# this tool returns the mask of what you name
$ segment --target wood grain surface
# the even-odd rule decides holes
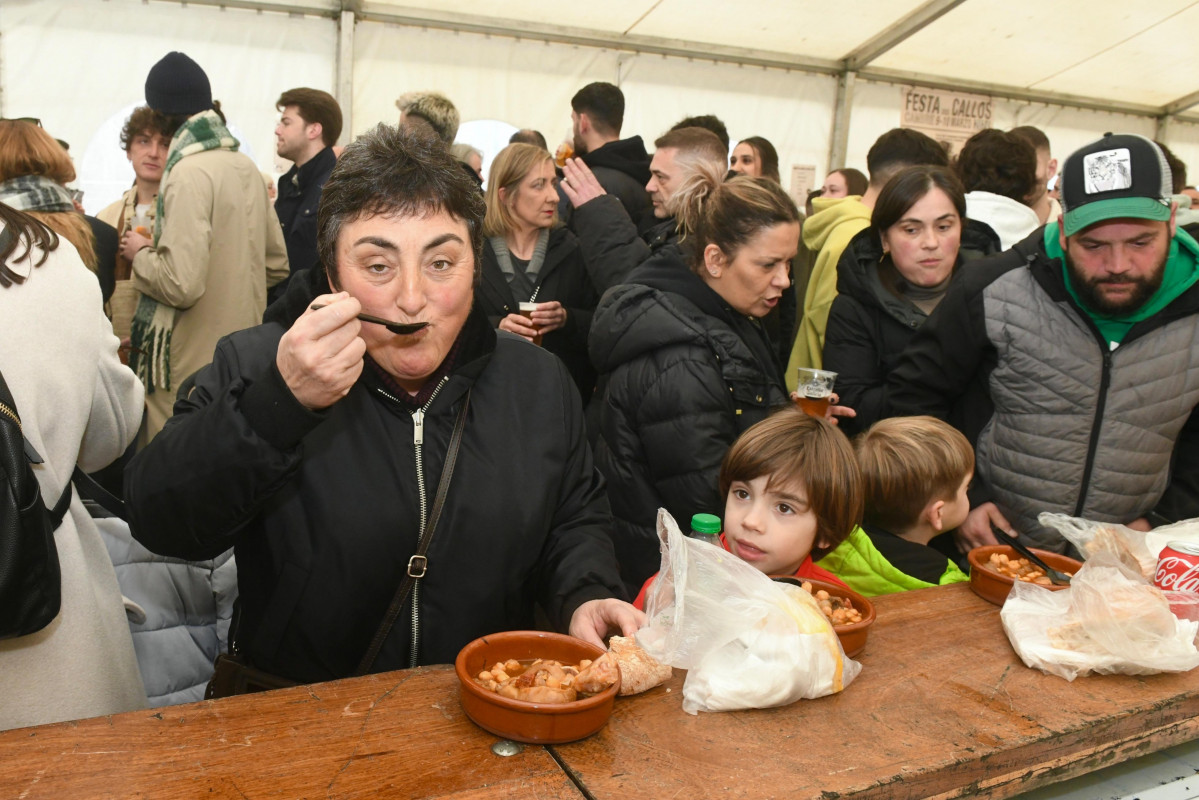
[[[691,715],[681,711],[682,672],[668,684],[638,697],[620,699],[608,727],[587,740],[554,748],[565,765],[594,798],[857,798],[1004,797],[1199,737],[1199,674],[1085,677],[1070,682],[1024,667],[1012,650],[999,620],[999,608],[977,598],[965,584],[875,598],[878,619],[859,659],[864,671],[843,693],[778,709]]]
[[[457,800],[497,800],[508,798],[581,798],[578,791],[543,747],[525,747],[518,755],[502,758],[489,751],[496,738],[476,727],[461,713],[456,675],[449,666],[404,671],[239,697],[0,733],[0,798],[54,798],[213,798],[453,798]]]
[[[629,800],[636,798],[889,798],[1004,797],[1199,737],[1199,673],[1137,677],[1093,676],[1070,682],[1026,668],[1016,658],[999,623],[998,608],[975,597],[964,584],[876,598],[878,618],[862,655],[863,674],[841,694],[776,709],[691,716],[681,711],[682,674],[644,695],[618,699],[613,717],[601,732],[581,742],[547,748],[531,746],[507,759],[489,751],[496,738],[476,727],[461,712],[456,676],[449,666],[388,673],[255,695],[0,733],[0,798],[345,798],[376,797],[481,799],[550,798]]]

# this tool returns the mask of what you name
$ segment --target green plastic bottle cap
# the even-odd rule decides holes
[[[706,535],[718,535],[721,531],[722,521],[717,515],[703,513],[693,515],[691,522],[691,527],[693,532]]]

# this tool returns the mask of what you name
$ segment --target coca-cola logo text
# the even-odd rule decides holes
[[[1199,592],[1199,564],[1193,564],[1186,559],[1175,556],[1165,556],[1159,561],[1154,581],[1155,585],[1164,590]]]

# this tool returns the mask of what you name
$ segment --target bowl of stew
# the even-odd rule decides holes
[[[584,738],[600,730],[610,717],[619,688],[619,680],[602,692],[567,702],[531,702],[502,696],[479,681],[478,676],[496,664],[515,660],[525,668],[537,660],[556,661],[566,665],[577,665],[584,660],[593,661],[606,652],[599,647],[574,637],[542,631],[510,631],[486,635],[471,642],[460,651],[455,662],[455,670],[460,683],[460,698],[464,712],[473,722],[489,732],[504,738],[532,744],[560,744]]]
[[[1055,591],[1068,587],[1050,583],[1048,578],[1038,579],[1038,573],[1043,577],[1043,572],[1026,560],[1009,545],[988,545],[974,548],[968,554],[971,588],[978,596],[997,605],[1003,605],[1016,580],[1034,583]],[[1070,575],[1075,574],[1082,566],[1080,561],[1053,552],[1034,548],[1029,549],[1053,568]]]

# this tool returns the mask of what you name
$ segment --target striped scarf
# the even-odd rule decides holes
[[[178,311],[173,307],[160,303],[148,296],[142,294],[132,321],[130,366],[142,381],[147,394],[152,394],[156,388],[171,390],[170,358],[171,338]],[[164,198],[168,177],[174,166],[185,157],[213,149],[238,150],[240,142],[232,136],[215,111],[207,110],[191,117],[178,129],[171,142],[157,197],[153,237],[153,246],[158,247],[165,221]]]
[[[0,183],[0,199],[7,205],[20,211],[55,212],[73,212],[75,209],[70,192],[58,183],[47,177],[36,175],[29,175],[10,179]]]

